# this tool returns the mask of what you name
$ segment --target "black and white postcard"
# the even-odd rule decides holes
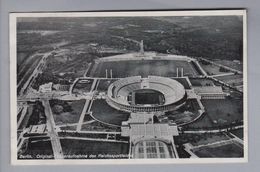
[[[107,164],[178,163],[212,163],[247,162],[248,156],[247,117],[247,71],[246,10],[198,10],[196,11],[156,11],[88,12],[17,13],[10,13],[10,52],[11,124],[11,147],[12,163],[21,165],[52,164]]]

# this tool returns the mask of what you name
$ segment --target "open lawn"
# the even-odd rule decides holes
[[[114,78],[121,78],[131,76],[136,76],[141,75],[142,77],[146,77],[149,75],[165,76],[170,77],[174,77],[178,74],[176,72],[177,68],[184,68],[184,75],[187,76],[196,76],[199,74],[198,73],[191,63],[190,63],[186,61],[166,60],[131,60],[127,61],[118,61],[104,62],[100,62],[97,67],[96,70],[91,72],[91,76],[96,77],[106,77],[105,71],[107,70],[110,71],[110,69],[114,72],[112,73]]]
[[[80,159],[105,159],[113,159],[113,157],[102,157],[102,155],[116,155],[123,154],[127,156],[129,148],[129,144],[125,143],[119,143],[95,141],[91,141],[72,139],[61,139],[61,143],[64,155],[88,155],[84,158],[77,158]],[[90,155],[95,155],[91,158]],[[119,159],[121,159],[120,156]]]
[[[216,126],[218,125],[214,124],[210,117],[209,118],[208,114],[204,113],[205,114],[202,114],[200,118],[193,122],[189,124],[184,126],[183,128],[186,129],[202,129],[211,128]]]
[[[179,125],[186,123],[188,123],[192,121],[193,120],[198,117],[199,113],[198,111],[200,108],[196,99],[188,99],[186,102],[186,104],[178,110],[176,111],[165,112],[169,120],[171,120],[175,123]]]
[[[102,122],[121,126],[122,121],[124,121],[128,120],[129,114],[129,113],[119,111],[111,107],[107,104],[105,100],[101,99],[99,100],[95,100],[92,105],[91,109],[92,113],[92,116],[96,119]]]

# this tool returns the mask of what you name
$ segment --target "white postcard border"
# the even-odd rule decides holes
[[[11,164],[14,165],[87,165],[85,164],[91,165],[108,164],[112,165],[129,164],[192,164],[196,163],[200,164],[207,163],[243,163],[248,162],[248,113],[247,80],[248,82],[247,75],[247,19],[246,10],[185,10],[183,11],[136,11],[114,12],[49,12],[15,13],[10,13],[9,18],[9,41],[10,66],[10,117],[11,139]],[[17,48],[16,41],[17,32],[16,27],[17,18],[20,17],[124,17],[147,16],[229,16],[233,15],[243,15],[243,108],[244,130],[244,158],[202,158],[194,159],[196,158],[184,159],[122,159],[94,160],[73,159],[57,160],[18,160],[17,157],[17,110],[16,77],[16,56],[17,56],[16,52]]]

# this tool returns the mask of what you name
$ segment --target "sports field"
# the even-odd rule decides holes
[[[152,75],[170,77],[175,77],[177,74],[177,68],[183,68],[184,70],[184,75],[187,76],[196,76],[199,74],[198,73],[192,64],[186,61],[166,60],[130,60],[126,61],[115,61],[101,62],[95,65],[98,65],[92,69],[91,74],[89,74],[93,77],[106,77],[106,68],[108,72],[108,77],[111,77],[110,72],[111,69],[112,71],[112,77],[115,78],[122,78],[132,76],[136,76],[140,75],[143,77],[147,77],[148,75]],[[179,71],[179,76],[180,74],[180,69]]]

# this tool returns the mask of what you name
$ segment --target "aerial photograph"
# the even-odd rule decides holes
[[[17,160],[107,160],[155,159],[162,159],[166,160],[183,159],[189,161],[196,159],[232,158],[241,159],[245,158],[245,131],[246,127],[245,118],[246,113],[244,96],[245,82],[244,31],[244,15],[208,15],[198,16],[194,15],[176,16],[122,16],[101,16],[64,17],[60,16],[22,17],[16,17],[16,55],[15,88],[16,100],[14,107],[16,114],[11,114],[15,120],[15,148]]]

